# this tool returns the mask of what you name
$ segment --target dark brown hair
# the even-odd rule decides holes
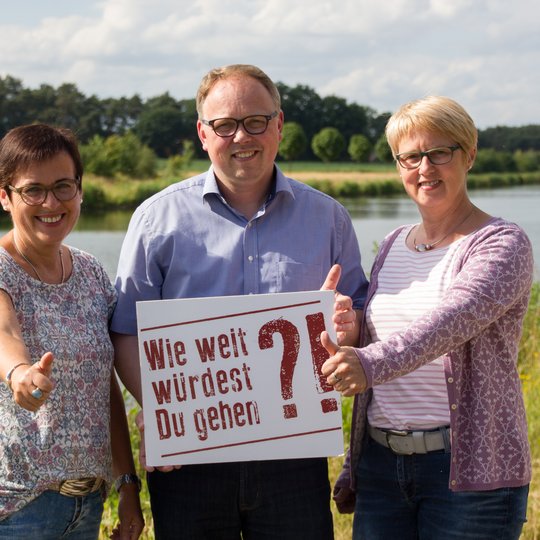
[[[13,128],[0,140],[0,188],[4,188],[12,182],[18,173],[23,172],[35,163],[39,163],[53,158],[63,151],[69,154],[73,161],[76,175],[82,182],[83,167],[76,137],[70,129],[54,127],[46,124],[32,124]]]

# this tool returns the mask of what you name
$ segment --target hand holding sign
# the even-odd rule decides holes
[[[142,468],[148,472],[153,472],[154,470],[158,470],[162,472],[169,472],[173,470],[182,467],[180,466],[168,466],[158,467],[148,466],[146,463],[146,450],[144,428],[144,414],[142,409],[137,414],[135,419],[135,423],[139,431],[140,436],[139,457],[139,461]]]
[[[353,308],[353,303],[351,298],[342,294],[337,291],[337,287],[341,276],[341,266],[335,263],[330,270],[320,290],[330,290],[334,291],[334,313],[332,319],[337,336],[337,342],[341,345],[357,345],[359,334],[359,325],[357,319],[358,317],[356,312]]]

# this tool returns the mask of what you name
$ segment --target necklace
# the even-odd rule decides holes
[[[39,273],[34,265],[21,251],[18,247],[15,241],[15,237],[13,235],[13,244],[17,252],[28,264],[32,269],[36,275],[39,281],[44,282]],[[60,248],[59,253],[61,268],[61,280],[60,284],[64,283],[65,279],[65,270],[64,266],[62,248]]]
[[[414,247],[417,252],[423,252],[432,250],[433,248],[445,239],[451,234],[456,231],[459,227],[465,223],[473,213],[475,209],[474,205],[471,210],[463,220],[454,228],[440,239],[432,243],[424,243],[416,244],[416,237],[413,237],[413,241]]]

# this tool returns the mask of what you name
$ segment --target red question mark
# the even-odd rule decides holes
[[[274,347],[274,333],[280,333],[283,340],[283,352],[280,371],[281,393],[284,400],[291,399],[293,395],[292,384],[292,380],[300,346],[300,337],[297,327],[289,321],[282,319],[276,319],[268,322],[260,328],[258,338],[260,350],[262,350]],[[297,417],[297,409],[294,403],[283,405],[284,414],[284,418],[288,419]]]
[[[322,365],[329,356],[327,350],[322,346],[320,336],[321,332],[325,330],[325,325],[323,313],[319,312],[318,313],[307,315],[306,319],[312,354],[313,367],[316,378],[318,393],[325,393],[333,390],[333,388],[327,381],[321,371]],[[338,410],[338,405],[336,399],[331,398],[321,400],[321,406],[323,413],[326,413]]]

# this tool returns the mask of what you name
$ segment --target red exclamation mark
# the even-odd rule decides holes
[[[321,371],[322,365],[329,356],[328,352],[321,343],[320,335],[322,331],[326,330],[323,313],[320,312],[306,316],[307,326],[309,335],[312,354],[313,367],[316,380],[317,389],[318,393],[325,393],[333,390],[333,387],[327,383],[326,379]],[[336,399],[332,398],[326,398],[321,400],[321,406],[323,413],[333,412],[338,410],[338,404]]]

